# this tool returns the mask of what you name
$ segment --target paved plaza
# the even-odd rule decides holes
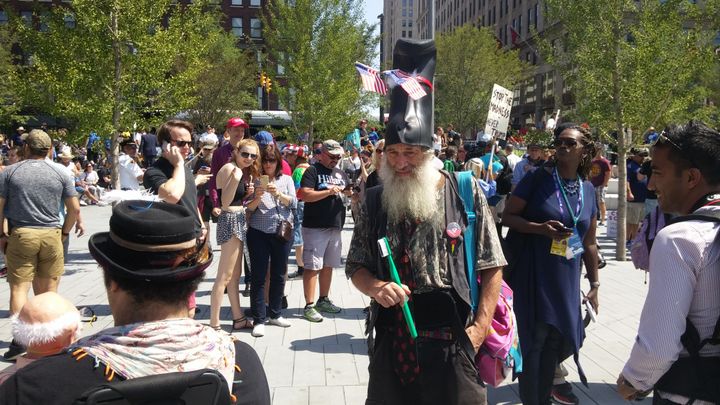
[[[304,303],[301,280],[290,280],[286,287],[290,306],[285,315],[293,325],[286,329],[268,325],[264,338],[253,338],[248,331],[234,335],[253,346],[263,362],[272,392],[273,403],[279,405],[334,404],[363,405],[368,380],[363,308],[368,305],[368,298],[358,292],[345,277],[342,269],[336,269],[330,297],[343,309],[342,313],[327,316],[322,323],[310,323],[301,317]],[[581,352],[581,362],[588,378],[589,389],[580,384],[573,361],[566,362],[576,393],[584,404],[618,404],[623,402],[615,392],[615,381],[628,355],[635,337],[639,316],[647,289],[643,272],[634,269],[631,263],[608,261],[607,267],[601,271],[600,312],[597,323],[588,327],[586,340]],[[79,306],[90,306],[95,312],[99,320],[91,325],[85,324],[84,335],[92,334],[113,324],[106,297],[101,274],[88,252],[87,243],[89,234],[107,230],[111,208],[91,206],[81,208],[87,231],[86,236],[71,239],[68,262],[59,292]],[[210,305],[210,290],[215,277],[219,253],[216,248],[216,257],[197,293],[197,320],[208,322]],[[9,289],[5,281],[0,286],[0,353],[5,351],[11,339],[11,330],[8,315]],[[489,390],[489,404],[520,404],[517,383]],[[605,228],[600,228],[600,243],[607,258],[614,257],[614,241],[604,237]],[[226,297],[222,315],[224,330],[231,331],[229,304]],[[345,257],[352,233],[352,222],[350,218],[343,233]],[[289,272],[296,270],[292,253]],[[249,298],[241,297],[243,307],[249,306]],[[7,367],[10,363],[0,363],[0,369]],[[589,289],[583,281],[583,290]],[[214,240],[214,226],[211,232]]]

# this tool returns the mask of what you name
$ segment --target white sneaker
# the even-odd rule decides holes
[[[81,199],[79,202],[79,205],[82,206],[86,206],[88,205],[86,201],[85,203],[85,201]]]
[[[286,328],[291,326],[291,323],[283,317],[281,315],[280,317],[273,319],[272,318],[268,320],[268,324],[269,324],[281,327]]]
[[[265,325],[261,323],[254,325],[251,334],[254,337],[263,337],[265,333]]]

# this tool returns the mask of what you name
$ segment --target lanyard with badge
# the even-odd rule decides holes
[[[556,196],[558,200],[561,217],[564,215],[563,200],[567,206],[571,218],[573,222],[573,232],[571,236],[567,238],[559,240],[553,240],[551,247],[551,254],[558,255],[570,260],[576,257],[584,252],[583,244],[578,231],[577,224],[584,207],[584,192],[583,183],[579,175],[577,179],[579,186],[579,190],[577,206],[577,215],[573,210],[567,195],[564,185],[559,175],[556,167],[553,172],[553,176],[556,183]]]

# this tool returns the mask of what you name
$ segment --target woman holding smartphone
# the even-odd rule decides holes
[[[595,146],[587,129],[574,124],[563,124],[555,130],[554,145],[557,151],[555,161],[524,177],[518,184],[504,210],[503,223],[511,229],[505,242],[510,246],[508,283],[514,292],[514,307],[517,319],[523,358],[523,372],[519,378],[520,396],[523,404],[549,404],[551,395],[556,398],[574,396],[570,383],[553,385],[554,372],[561,362],[572,355],[577,356],[585,335],[581,313],[581,260],[585,265],[590,289],[586,297],[597,312],[598,306],[598,256],[596,242],[596,220],[597,213],[594,188],[587,179],[595,152]]]
[[[217,230],[217,241],[221,248],[221,252],[217,274],[211,293],[211,303],[210,326],[216,329],[220,329],[220,313],[225,287],[230,301],[233,322],[232,327],[233,331],[252,327],[252,322],[244,316],[239,299],[239,280],[242,274],[244,245],[246,241],[246,211],[245,202],[255,194],[254,181],[259,176],[258,145],[253,139],[243,139],[233,147],[232,161],[224,165],[217,173],[217,185],[218,193],[221,203],[221,212],[218,219]]]
[[[252,283],[251,290],[251,308],[254,320],[252,335],[256,337],[264,336],[265,322],[279,327],[289,327],[290,323],[282,317],[282,302],[288,258],[292,240],[286,240],[276,234],[282,221],[293,223],[292,209],[296,206],[297,201],[294,183],[291,177],[282,173],[281,156],[277,148],[267,147],[261,153],[262,175],[256,185],[254,197],[246,206],[252,212],[248,226],[248,246],[250,257],[250,265],[254,269],[251,274]],[[269,315],[266,310],[265,290],[268,262],[270,263],[270,278],[267,308],[269,308]]]

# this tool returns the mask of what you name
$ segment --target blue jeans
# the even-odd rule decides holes
[[[284,293],[285,277],[290,249],[290,243],[280,239],[273,234],[268,234],[253,228],[248,228],[246,242],[250,258],[250,265],[253,270],[251,274],[251,311],[255,323],[264,323],[267,318],[265,297],[265,284],[269,260],[270,264],[270,276],[269,301],[268,305],[270,313],[270,318],[275,319],[281,316],[282,297]]]

